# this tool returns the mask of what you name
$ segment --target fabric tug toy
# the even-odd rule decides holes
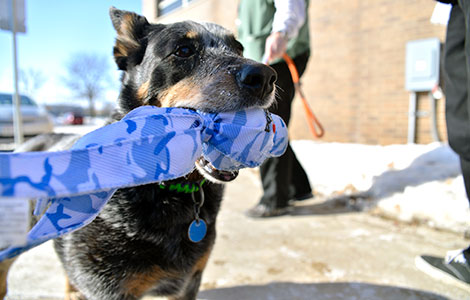
[[[202,156],[217,169],[227,171],[234,171],[242,168],[259,166],[266,158],[283,155],[287,145],[287,128],[281,118],[261,109],[248,109],[235,112],[206,113],[184,108],[162,108],[151,106],[142,106],[131,111],[121,120],[91,132],[79,139],[70,150],[57,152],[38,152],[6,153],[0,154],[0,201],[37,199],[35,214],[39,214],[49,205],[47,210],[36,225],[29,232],[23,245],[12,245],[0,252],[0,261],[17,255],[48,240],[78,229],[88,224],[94,219],[116,190],[120,188],[164,181],[181,177],[193,171],[195,162]]]

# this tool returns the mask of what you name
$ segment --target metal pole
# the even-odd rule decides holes
[[[13,108],[14,112],[13,116],[14,126],[14,139],[16,147],[23,143],[24,140],[22,126],[22,118],[20,106],[20,99],[18,90],[17,52],[16,37],[16,0],[11,0],[11,16],[12,24],[11,24],[13,40],[13,65],[14,85]]]
[[[428,95],[430,103],[431,131],[432,137],[434,142],[438,142],[441,140],[440,139],[437,126],[436,105],[436,100],[434,97],[432,92],[429,92]]]
[[[411,92],[410,94],[409,101],[408,122],[408,144],[416,143],[415,142],[416,129],[417,105],[417,93],[415,92]]]

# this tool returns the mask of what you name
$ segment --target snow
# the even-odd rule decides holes
[[[298,158],[304,167],[316,193],[327,198],[356,198],[365,199],[361,203],[362,209],[373,209],[383,215],[408,222],[421,222],[437,228],[444,229],[460,233],[470,228],[470,211],[461,174],[458,156],[454,153],[446,143],[433,143],[425,145],[412,144],[384,146],[340,143],[325,143],[306,140],[292,141],[292,146]]]
[[[62,133],[75,134],[84,135],[105,125],[106,125],[107,119],[98,117],[92,118],[86,117],[84,121],[84,125],[56,125],[54,128],[54,132],[57,133]]]

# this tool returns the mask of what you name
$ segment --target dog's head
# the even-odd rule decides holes
[[[212,112],[233,111],[252,106],[266,108],[274,102],[274,84],[276,80],[276,73],[272,68],[242,57],[243,47],[230,32],[215,24],[190,22],[183,22],[166,25],[160,24],[151,24],[143,17],[134,13],[111,8],[110,13],[113,25],[117,32],[117,37],[114,49],[115,60],[119,68],[124,71],[122,92],[120,105],[124,112],[142,105],[154,105],[164,107],[183,107]]]
[[[123,71],[121,92],[119,101],[121,113],[125,114],[134,108],[144,105],[153,105],[163,107],[185,107],[207,112],[215,112],[234,111],[251,107],[268,108],[274,101],[276,74],[272,68],[243,57],[243,47],[230,32],[218,25],[206,23],[201,24],[189,21],[166,25],[160,24],[150,24],[144,17],[131,12],[110,8],[111,21],[117,33],[114,55],[118,68]],[[205,160],[200,160],[197,167],[212,179],[223,181],[232,180],[236,175],[215,170]]]

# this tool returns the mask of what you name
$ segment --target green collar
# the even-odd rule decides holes
[[[179,193],[192,194],[190,193],[198,192],[204,183],[205,183],[206,179],[204,179],[199,183],[188,182],[186,183],[177,183],[168,185],[162,184],[159,185],[160,189],[166,189],[170,191],[175,191]]]

